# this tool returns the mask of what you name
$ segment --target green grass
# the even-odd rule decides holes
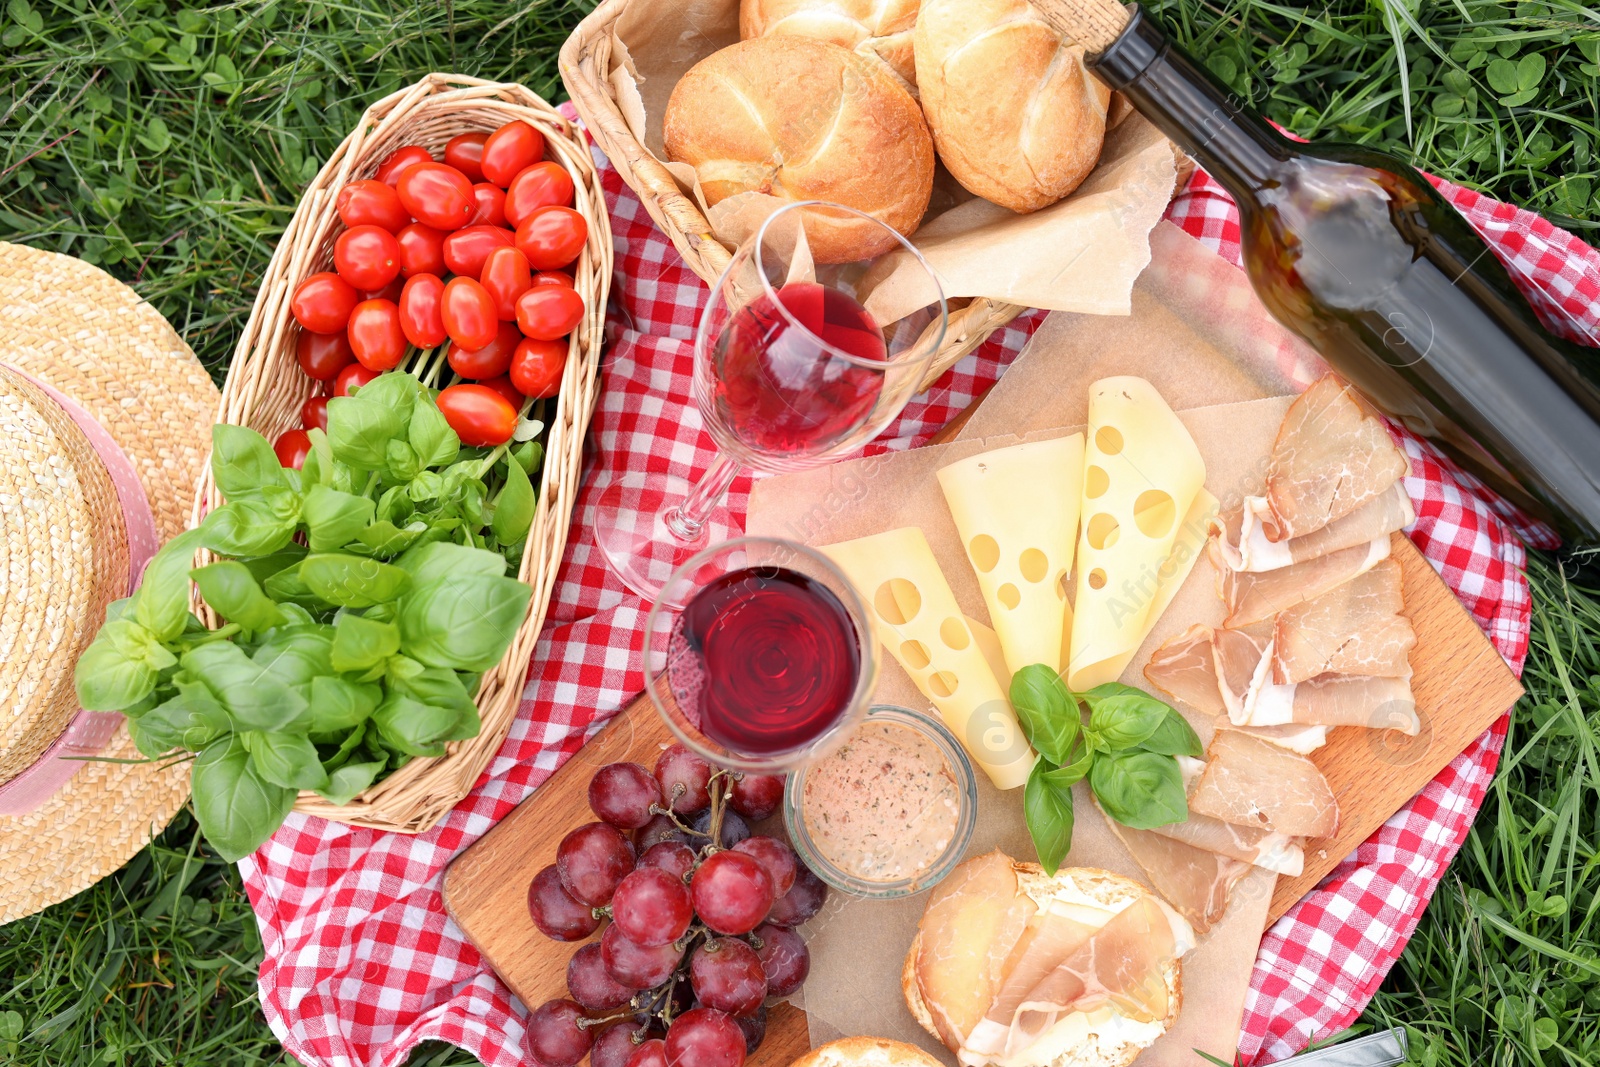
[[[303,186],[371,100],[436,69],[522,82],[550,98],[560,97],[554,53],[590,4],[573,0],[202,4],[175,0],[6,0],[0,11],[0,237],[85,257],[131,283],[174,324],[219,379],[248,312],[260,274]],[[1290,2],[1158,0],[1149,6],[1216,72],[1274,119],[1303,136],[1366,141],[1401,153],[1427,170],[1535,209],[1580,232],[1600,227],[1600,11],[1576,0],[1513,4],[1478,0],[1354,0],[1306,8]],[[1594,848],[1600,773],[1600,593],[1564,585],[1549,561],[1534,561],[1535,625],[1525,701],[1477,828],[1361,1027],[1408,1023],[1418,1064],[1593,1063],[1600,1005],[1600,861]],[[261,947],[235,870],[207,857],[185,815],[115,877],[38,916],[0,928],[0,1063],[68,1067],[107,1063],[245,1065],[285,1062],[255,1003],[254,974]],[[468,1062],[460,1052],[433,1044],[412,1058],[427,1067]]]

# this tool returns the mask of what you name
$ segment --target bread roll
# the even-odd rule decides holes
[[[1037,15],[1029,0],[923,0],[913,40],[921,102],[943,162],[954,177],[971,192],[1019,213],[1038,210],[1073,192],[1095,165],[1103,139],[1110,91],[1083,68],[1083,47],[1064,40]]]
[[[792,1063],[789,1067],[942,1067],[939,1061],[916,1046],[884,1038],[860,1036],[839,1039],[816,1048]]]
[[[918,11],[918,0],[742,0],[740,11],[741,38],[746,40],[772,34],[791,34],[830,42],[884,62],[910,85],[916,84],[912,39]]]
[[[788,34],[744,41],[710,55],[686,72],[672,92],[663,122],[667,157],[695,167],[706,202],[712,206],[735,194],[754,191],[794,201],[821,200],[853,207],[905,235],[916,229],[930,198],[934,165],[933,142],[916,102],[882,65],[838,46]],[[862,221],[807,228],[813,254],[818,262],[840,262],[884,254],[895,244],[893,237]]]

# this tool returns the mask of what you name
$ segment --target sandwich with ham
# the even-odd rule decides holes
[[[933,891],[902,970],[902,988],[910,1013],[953,1052],[963,1067],[1123,1067],[1172,1027],[1181,1006],[1181,958],[1195,943],[1191,925],[1145,886],[1112,872],[1090,868],[1061,869],[1052,877],[1035,864],[1018,862],[996,850],[963,863]]]

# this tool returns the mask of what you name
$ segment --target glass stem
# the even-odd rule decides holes
[[[698,481],[681,504],[667,512],[663,521],[670,534],[680,542],[691,543],[699,540],[706,522],[740,471],[739,465],[724,454],[719,454],[715,463]]]

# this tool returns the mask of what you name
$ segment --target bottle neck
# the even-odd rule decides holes
[[[1122,92],[1138,110],[1228,189],[1237,201],[1246,202],[1271,182],[1274,170],[1298,155],[1297,148],[1263,120],[1242,108],[1231,90],[1170,41],[1154,22],[1135,6],[1132,19],[1118,39],[1100,53],[1086,58],[1089,69],[1112,89]]]

